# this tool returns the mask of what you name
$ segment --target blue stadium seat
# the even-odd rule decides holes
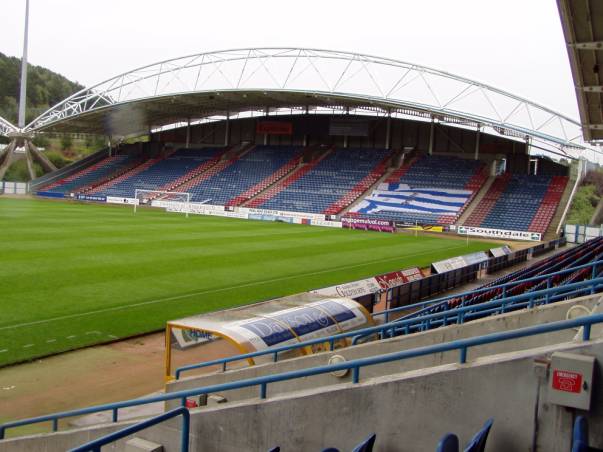
[[[572,452],[599,452],[603,451],[603,449],[596,448],[589,446],[589,435],[588,422],[585,416],[580,415],[575,418],[572,435]]]
[[[489,432],[493,424],[493,418],[487,420],[483,427],[476,433],[465,447],[463,452],[484,452]],[[436,449],[436,452],[459,452],[459,443],[458,438],[455,434],[447,433],[440,441]]]

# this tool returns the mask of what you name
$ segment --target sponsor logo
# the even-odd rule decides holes
[[[505,230],[486,228],[479,227],[459,226],[457,229],[458,234],[465,235],[472,235],[496,238],[516,240],[541,241],[541,234],[536,232],[520,231]]]
[[[391,221],[375,219],[349,218],[342,218],[342,226],[345,228],[367,230],[373,230],[383,232],[395,232],[395,226]]]
[[[388,289],[403,285],[409,282],[421,279],[423,278],[421,271],[416,267],[407,269],[376,276],[375,279],[379,285],[383,289]]]
[[[78,194],[77,197],[78,200],[91,201],[101,202],[105,202],[107,201],[107,197],[103,196],[92,195],[88,195]]]

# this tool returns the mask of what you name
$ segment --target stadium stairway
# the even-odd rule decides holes
[[[394,171],[385,179],[386,183],[377,187],[376,191],[367,192],[361,202],[347,215],[365,218],[374,218],[409,223],[448,225],[453,224],[472,200],[487,178],[486,168],[478,161],[442,155],[424,155],[410,159],[409,163]]]
[[[101,192],[112,187],[122,181],[130,178],[144,171],[162,159],[149,159],[121,172],[99,183],[84,190],[83,193],[92,194],[100,193]]]
[[[544,233],[547,229],[557,210],[560,206],[560,202],[568,183],[568,178],[564,176],[553,176],[546,193],[528,228],[529,231],[534,231]]]
[[[287,175],[277,181],[266,189],[242,204],[244,207],[255,208],[260,207],[266,202],[273,198],[313,169],[324,159],[332,153],[334,146],[326,149],[317,149],[318,153],[314,153],[314,157],[309,163],[303,163]],[[305,153],[310,154],[313,149],[311,148],[306,148]]]
[[[489,176],[485,181],[480,190],[474,195],[472,200],[470,201],[457,221],[457,225],[464,225],[473,213],[477,206],[479,206],[483,199],[489,191],[496,178],[495,176]]]
[[[219,152],[208,160],[202,162],[185,174],[170,182],[158,188],[157,191],[171,191],[180,192],[185,185],[185,184],[201,175],[220,162],[232,148],[225,147],[221,152]],[[150,201],[156,197],[150,197]]]
[[[471,215],[462,223],[467,226],[480,226],[481,224],[490,213],[496,203],[501,196],[509,182],[510,177],[510,173],[506,173],[497,177],[496,177],[486,193],[483,196],[480,202],[474,208]]]
[[[301,152],[291,158],[288,162],[273,173],[242,193],[227,202],[225,206],[241,206],[255,197],[289,176],[298,168],[302,161],[303,157],[303,149]]]
[[[393,172],[397,170],[393,168],[388,168],[383,174],[380,179],[379,179],[371,186],[360,196],[350,204],[337,214],[341,217],[349,216],[353,216],[355,215],[349,211],[352,209],[363,200],[367,193],[371,192],[375,189],[382,183],[383,183],[390,177]]]
[[[558,203],[558,206],[554,215],[551,220],[549,225],[543,237],[543,241],[551,237],[556,237],[558,234],[557,229],[560,225],[565,207],[571,202],[570,198],[572,194],[573,188],[576,181],[577,175],[571,175],[566,184],[565,189]]]
[[[68,182],[71,182],[84,176],[92,172],[94,172],[118,160],[118,156],[110,156],[86,168],[63,179],[54,182],[42,188],[46,191],[49,191],[55,188]]]
[[[378,165],[371,170],[369,174],[360,181],[351,189],[322,212],[326,215],[337,215],[350,206],[357,200],[367,193],[369,193],[377,183],[383,179],[384,175],[388,173],[388,165],[391,161],[392,155],[391,153],[384,157]]]
[[[536,232],[544,234],[547,230],[556,212],[567,185],[568,178],[564,176],[535,176],[506,173],[497,177],[490,189],[465,223],[468,226],[478,226],[490,228]]]

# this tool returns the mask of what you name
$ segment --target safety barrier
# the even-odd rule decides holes
[[[506,297],[506,289],[511,286],[515,286],[532,282],[547,282],[547,289],[551,287],[552,281],[554,277],[573,273],[576,271],[584,269],[591,269],[591,280],[597,276],[599,270],[603,268],[603,260],[596,261],[571,267],[554,272],[514,281],[493,286],[489,286],[473,289],[470,291],[464,292],[439,298],[402,306],[385,310],[372,314],[373,319],[383,316],[386,323],[389,322],[392,314],[400,312],[411,311],[427,307],[435,306],[453,299],[459,299],[463,301],[464,297],[473,296],[482,293],[494,291],[498,289],[502,290],[501,297]]]
[[[7,423],[0,425],[0,439],[4,438],[6,429],[50,421],[53,425],[53,430],[56,431],[59,419],[106,411],[114,411],[113,421],[117,422],[117,409],[173,400],[180,400],[181,405],[185,406],[188,397],[250,387],[259,387],[259,398],[264,400],[267,396],[268,384],[340,371],[352,371],[352,383],[357,384],[360,380],[360,369],[364,367],[439,353],[451,351],[459,351],[459,364],[466,363],[469,349],[472,347],[579,327],[583,327],[582,340],[590,341],[591,328],[593,324],[603,323],[603,314],[596,314],[579,318],[555,322],[514,330],[495,333],[487,335],[428,346],[333,364],[320,366],[226,383],[185,390],[154,396],[111,403],[46,415]]]
[[[330,352],[334,350],[336,342],[347,339],[352,337],[352,345],[356,345],[359,340],[372,335],[379,334],[381,338],[394,336],[398,333],[408,334],[413,330],[426,330],[438,326],[456,323],[463,323],[479,316],[508,312],[511,304],[516,309],[527,307],[531,308],[541,304],[547,304],[561,298],[573,297],[588,293],[594,293],[599,290],[603,290],[603,278],[598,278],[568,285],[528,293],[471,306],[462,307],[420,317],[347,332],[288,345],[184,366],[177,368],[175,372],[175,378],[179,379],[182,373],[193,370],[216,365],[221,365],[224,372],[228,363],[256,358],[261,356],[272,355],[273,362],[277,362],[280,353],[328,343]]]
[[[139,423],[111,433],[70,450],[69,452],[101,452],[101,447],[133,434],[137,432],[175,417],[182,416],[183,420],[181,432],[181,452],[189,452],[190,422],[190,414],[187,408],[180,407]]]

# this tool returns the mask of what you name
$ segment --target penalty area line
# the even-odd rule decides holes
[[[73,314],[36,321],[28,322],[0,327],[0,331],[16,329],[31,326],[40,325],[65,320],[124,310],[173,301],[196,297],[197,296],[230,291],[234,289],[239,289],[263,285],[271,283],[297,279],[305,277],[331,273],[338,271],[356,268],[379,263],[397,260],[403,257],[411,257],[436,253],[446,250],[465,248],[466,246],[463,242],[462,245],[446,247],[431,251],[424,251],[391,258],[368,261],[359,264],[347,265],[318,271],[275,278],[219,288],[152,300],[90,311],[82,313]]]

